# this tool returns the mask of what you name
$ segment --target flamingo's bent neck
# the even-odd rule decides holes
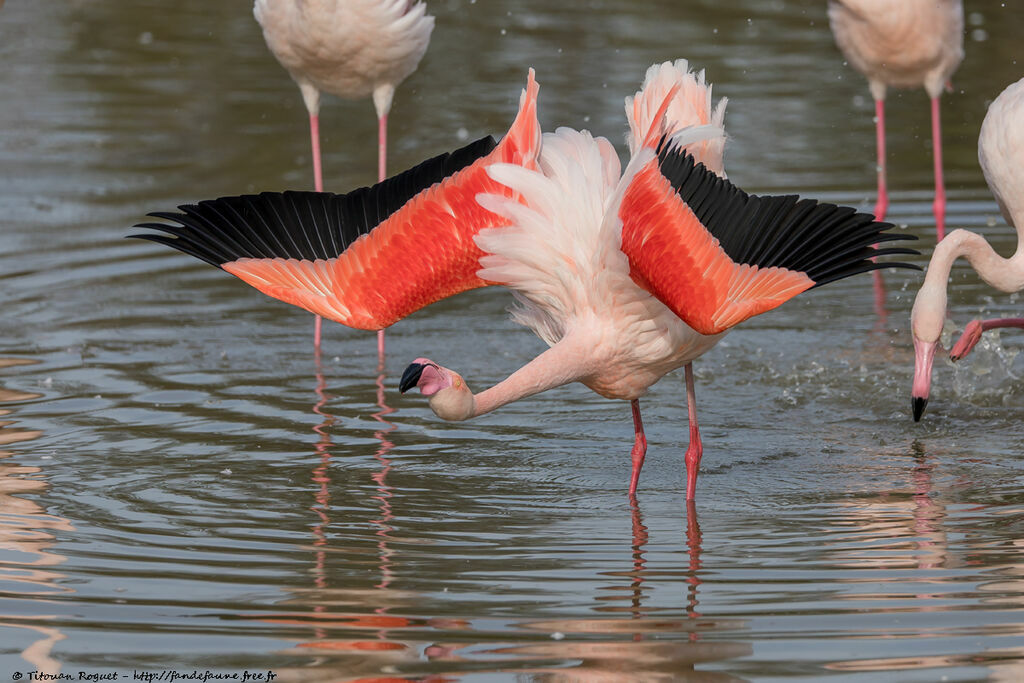
[[[961,256],[965,257],[976,272],[989,285],[1004,292],[1016,292],[1024,287],[1024,252],[1018,244],[1018,251],[1009,259],[1001,257],[981,235],[965,230],[959,229],[952,232],[937,245],[927,271],[925,281],[916,298],[912,314],[912,328],[915,338],[925,342],[933,342],[938,339],[944,321],[947,301],[946,287],[955,260]]]
[[[567,337],[542,353],[503,381],[477,394],[473,393],[459,374],[424,358],[417,359],[406,369],[400,388],[403,392],[415,386],[430,399],[430,405],[435,414],[448,421],[462,421],[490,412],[509,403],[583,378],[592,373],[594,362],[585,345]]]
[[[501,382],[492,387],[474,395],[473,417],[487,413],[511,402],[563,385],[579,380],[587,374],[582,349],[567,339],[563,340],[545,351]]]

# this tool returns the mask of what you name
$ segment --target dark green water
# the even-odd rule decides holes
[[[471,292],[422,311],[390,330],[386,374],[378,379],[373,335],[329,325],[321,367],[312,359],[310,315],[259,295],[231,277],[166,249],[122,239],[145,213],[216,195],[312,186],[304,109],[294,84],[268,53],[247,1],[9,0],[0,11],[0,401],[0,544],[0,681],[32,671],[86,673],[274,671],[278,681],[403,680],[787,680],[798,677],[862,680],[1018,680],[1024,673],[1024,439],[1019,430],[1023,337],[1008,331],[958,368],[939,361],[928,416],[917,426],[908,417],[912,353],[907,321],[919,274],[887,274],[885,313],[875,312],[870,276],[823,288],[744,324],[695,365],[705,453],[695,509],[683,503],[686,408],[681,375],[665,378],[643,402],[650,448],[635,509],[625,497],[633,432],[628,407],[574,385],[531,398],[467,424],[442,424],[419,398],[396,393],[397,375],[417,355],[451,361],[476,388],[493,384],[540,352],[541,342],[506,319],[511,297],[499,288]],[[684,57],[705,68],[718,96],[729,96],[727,169],[749,191],[803,193],[869,207],[874,185],[872,105],[864,79],[844,66],[828,32],[823,1],[433,1],[438,26],[425,61],[396,95],[390,167],[401,169],[471,138],[506,130],[529,65],[538,69],[543,127],[586,127],[624,148],[622,104],[652,62]],[[967,56],[943,105],[951,226],[978,230],[1008,256],[1017,238],[999,217],[976,162],[977,131],[989,100],[1024,73],[1024,14],[1018,0],[968,1]],[[889,99],[891,218],[932,246],[930,134],[926,95],[910,90]],[[322,111],[326,187],[342,191],[375,179],[375,125],[371,104],[328,99]],[[1019,315],[1017,298],[993,294],[965,268],[956,269],[950,316],[959,328],[976,315]]]

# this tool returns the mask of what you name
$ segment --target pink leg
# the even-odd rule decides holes
[[[380,182],[386,179],[386,152],[387,130],[387,113],[379,118],[378,123],[378,181]],[[378,366],[380,371],[383,371],[385,359],[385,335],[384,330],[379,330],[377,338],[378,346]]]
[[[935,198],[933,204],[933,210],[936,220],[937,240],[941,241],[945,235],[945,224],[946,200],[944,186],[940,111],[939,106],[939,97],[931,98],[932,131],[935,187]]]
[[[319,134],[319,125],[318,116],[311,114],[309,119],[314,173],[314,186],[316,192],[323,192],[322,173]],[[314,328],[314,348],[319,351],[321,344],[322,317],[316,314]]]
[[[1008,327],[1019,328],[1024,328],[1024,318],[1009,318],[1005,319],[992,319],[981,321],[974,320],[969,323],[960,338],[954,345],[950,352],[950,359],[957,361],[967,356],[980,340],[982,333],[991,329]]]
[[[886,166],[885,114],[885,105],[884,100],[876,100],[876,130],[877,180],[877,201],[874,211],[875,218],[879,221],[884,220],[887,213],[888,202],[887,189]]]
[[[387,121],[388,115],[385,114],[379,118],[378,125],[378,181],[382,181],[386,179],[386,158],[387,136]]]
[[[887,213],[888,202],[887,189],[885,123],[885,105],[884,100],[876,100],[876,159],[877,181],[877,200],[874,212],[876,220],[880,221],[884,220]],[[872,274],[876,313],[882,318],[885,314],[885,291],[884,282],[880,270],[874,270]]]
[[[690,433],[690,440],[685,458],[687,474],[686,501],[694,500],[698,470],[702,455],[702,445],[699,433],[696,409],[695,390],[692,363],[687,363],[685,367],[685,375]]]
[[[637,488],[640,472],[645,458],[647,447],[646,439],[641,418],[638,399],[633,399],[631,403],[635,432],[635,442],[631,452],[632,470],[630,485],[628,493],[631,498],[635,496]]]

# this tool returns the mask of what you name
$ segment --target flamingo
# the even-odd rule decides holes
[[[305,255],[291,243],[326,245],[348,226],[348,206],[365,195],[389,196],[393,187],[425,187],[402,177],[419,177],[419,167],[372,188],[338,196],[294,192],[223,198],[180,208],[184,213],[150,214],[180,224],[144,223],[169,235],[141,235],[219,266],[269,294],[356,328],[388,324],[439,298],[472,287],[501,283],[521,301],[513,317],[536,332],[551,347],[496,386],[474,395],[460,374],[421,356],[404,370],[399,390],[419,389],[436,415],[446,420],[464,420],[546,390],[578,380],[602,396],[631,401],[635,434],[629,492],[634,497],[647,448],[638,399],[665,374],[684,366],[691,438],[686,454],[687,498],[693,500],[702,448],[697,422],[692,361],[714,346],[730,328],[751,316],[775,308],[804,290],[862,272],[907,264],[873,261],[870,257],[917,252],[901,248],[871,249],[874,243],[907,238],[886,232],[890,226],[851,209],[792,196],[762,197],[747,194],[723,178],[724,100],[712,108],[710,85],[683,60],[651,66],[641,90],[626,102],[631,159],[624,172],[608,140],[565,127],[536,139],[536,85],[532,71],[511,131],[495,150],[416,195],[376,227],[354,240]],[[499,154],[510,139],[520,154]],[[452,154],[452,160],[475,155],[464,149]],[[422,173],[444,165],[431,159]]]
[[[319,109],[322,90],[349,100],[372,96],[378,120],[378,182],[386,178],[387,121],[396,87],[415,71],[428,46],[434,25],[434,18],[426,13],[426,4],[413,0],[255,0],[253,12],[270,50],[299,86],[309,117],[315,191],[323,192],[322,169],[319,136]],[[321,336],[321,316],[315,318],[314,347],[319,349]],[[378,356],[382,361],[384,353],[384,333],[378,330]]]
[[[877,177],[878,197],[874,212],[876,220],[885,220],[888,204],[886,173],[885,115],[885,96],[888,87],[907,88],[924,86],[931,102],[931,111],[935,192],[933,207],[938,241],[944,238],[946,208],[942,158],[942,144],[939,96],[964,57],[963,42],[964,19],[962,0],[829,0],[829,20],[837,45],[850,64],[867,77],[876,112]]]
[[[1018,246],[1013,256],[1003,259],[981,235],[962,229],[955,230],[936,247],[929,264],[924,282],[916,297],[911,316],[911,323],[915,353],[915,367],[912,388],[912,409],[915,422],[920,420],[928,401],[934,355],[946,315],[947,303],[946,286],[954,261],[963,255],[987,284],[1003,292],[1012,293],[1024,288],[1024,186],[1024,78],[1007,87],[991,104],[982,123],[979,139],[979,161],[990,189],[995,197],[1008,224],[1017,228]],[[997,327],[1024,327],[1024,319],[1010,318],[972,322],[950,352],[954,361],[968,354],[985,330]]]

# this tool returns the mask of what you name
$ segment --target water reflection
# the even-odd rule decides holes
[[[294,597],[279,604],[299,608],[311,608],[311,614],[300,610],[261,615],[261,621],[311,629],[314,639],[298,642],[288,654],[316,655],[307,667],[276,669],[280,681],[357,680],[399,662],[417,659],[412,645],[396,638],[390,633],[420,626],[418,620],[387,614],[394,607],[409,608],[417,602],[417,594],[390,589],[393,579],[391,539],[393,514],[391,507],[392,489],[387,480],[392,464],[387,455],[395,447],[386,435],[397,427],[385,418],[396,411],[386,403],[385,377],[382,356],[375,381],[377,411],[370,415],[382,426],[372,434],[380,443],[373,455],[380,467],[370,475],[377,491],[371,497],[377,504],[378,515],[366,521],[375,528],[377,559],[374,565],[380,577],[371,589],[337,589],[329,585],[327,562],[328,553],[346,552],[346,548],[330,546],[329,531],[331,523],[331,429],[339,418],[325,409],[334,396],[328,392],[318,351],[315,355],[316,401],[312,411],[324,419],[313,430],[319,436],[315,448],[320,460],[311,477],[316,487],[314,511],[318,519],[313,528],[314,584],[311,589],[292,591]],[[343,657],[345,678],[340,678],[335,659]],[[369,632],[373,637],[338,637],[337,631],[360,635]],[[439,628],[458,626],[452,620],[439,620]]]
[[[743,630],[744,624],[739,620],[705,620],[697,610],[701,570],[702,536],[695,501],[687,501],[685,541],[688,566],[682,578],[686,586],[685,620],[667,617],[650,616],[650,612],[663,612],[665,606],[645,607],[645,582],[661,573],[648,570],[645,549],[650,537],[638,499],[633,496],[630,501],[632,538],[630,549],[631,569],[626,572],[604,572],[606,576],[627,578],[628,606],[603,604],[594,610],[600,613],[629,611],[629,618],[569,619],[527,623],[523,627],[547,633],[555,641],[486,650],[487,655],[513,655],[524,660],[551,659],[552,667],[529,665],[514,670],[528,672],[545,681],[738,681],[742,679],[727,674],[697,670],[696,666],[749,655],[753,650],[749,643],[703,639],[702,634],[726,630]],[[619,583],[606,587],[613,597],[597,598],[604,603],[614,602],[623,587]]]
[[[20,465],[11,460],[17,453],[9,450],[0,450],[0,581],[0,625],[25,630],[40,636],[21,652],[22,658],[40,672],[51,675],[59,674],[61,664],[51,656],[53,645],[66,637],[60,630],[46,624],[55,617],[37,614],[48,597],[68,590],[57,583],[65,576],[51,569],[66,561],[66,557],[50,550],[55,543],[54,531],[73,531],[74,527],[63,517],[47,514],[39,504],[18,494],[41,494],[49,488],[40,468]],[[2,419],[0,423],[0,445],[16,444],[39,438],[41,431],[21,428],[14,420]],[[0,405],[40,399],[42,394],[8,389],[0,387]],[[18,610],[5,615],[6,609],[13,609],[28,596],[34,598],[35,606],[31,611],[35,616],[26,618],[24,611]],[[0,358],[0,369],[34,363],[28,359]],[[11,416],[12,410],[0,408],[0,416]]]

